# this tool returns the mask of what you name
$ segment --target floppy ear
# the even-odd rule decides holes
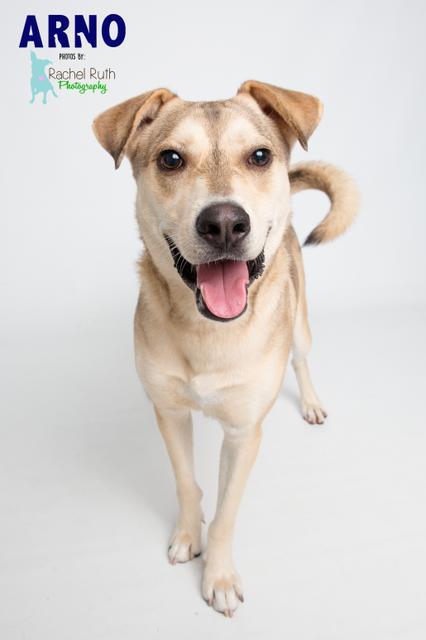
[[[301,92],[292,91],[257,81],[250,80],[243,83],[239,89],[238,93],[251,95],[256,101],[265,114],[273,118],[284,135],[290,131],[299,141],[302,147],[306,150],[308,140],[320,121],[323,109],[322,104],[318,98]]]
[[[138,128],[153,121],[163,104],[164,104],[176,95],[163,87],[137,96],[115,106],[100,114],[93,122],[93,130],[99,142],[114,158],[116,170],[119,167],[126,151],[127,145],[132,136]]]

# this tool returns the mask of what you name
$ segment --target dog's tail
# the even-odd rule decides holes
[[[292,194],[307,189],[316,189],[324,192],[329,197],[331,204],[330,210],[322,221],[308,236],[304,245],[314,245],[333,240],[344,232],[351,225],[358,210],[359,199],[357,187],[348,174],[334,166],[323,162],[311,161],[297,164],[290,168],[289,175]]]

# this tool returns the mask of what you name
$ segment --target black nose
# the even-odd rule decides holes
[[[247,236],[250,231],[250,219],[247,213],[239,206],[232,203],[217,203],[209,206],[202,210],[198,216],[196,222],[196,227],[198,234],[212,246],[219,249],[226,251],[236,246]]]

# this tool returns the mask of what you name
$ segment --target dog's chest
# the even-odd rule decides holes
[[[187,383],[185,387],[186,393],[192,402],[200,409],[220,403],[223,395],[223,385],[227,383],[223,380],[222,380],[220,375],[214,374],[200,374],[192,377]]]
[[[185,346],[184,359],[186,363],[185,372],[185,392],[188,398],[201,409],[214,405],[221,404],[229,394],[229,388],[246,384],[251,376],[254,344],[249,334],[244,341],[236,337],[232,340],[228,339],[216,340],[208,337],[198,341],[195,335]]]

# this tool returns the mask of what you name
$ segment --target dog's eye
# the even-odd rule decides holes
[[[265,148],[261,148],[256,150],[252,153],[248,159],[248,163],[257,166],[265,166],[270,163],[271,157],[271,151]]]
[[[178,169],[182,167],[184,163],[183,159],[177,151],[173,150],[165,150],[160,153],[158,160],[158,164],[160,168],[169,171]]]

